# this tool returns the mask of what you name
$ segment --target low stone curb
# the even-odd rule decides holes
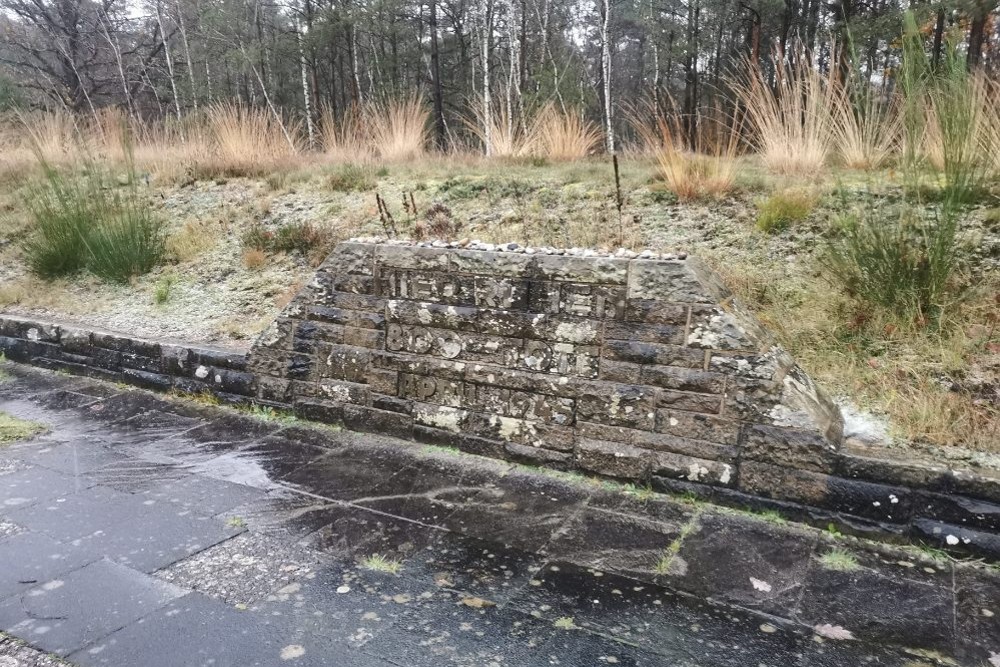
[[[794,446],[782,447],[781,439],[766,432],[767,426],[744,429],[729,452],[729,478],[726,484],[692,481],[687,473],[692,463],[716,466],[720,463],[674,453],[674,465],[654,467],[641,454],[633,456],[626,446],[607,451],[578,439],[551,461],[539,460],[536,448],[514,446],[420,425],[395,412],[371,406],[327,400],[283,400],[269,391],[269,378],[248,370],[247,355],[241,351],[140,338],[69,324],[0,313],[0,349],[11,361],[153,390],[212,395],[229,404],[258,404],[289,410],[304,419],[340,424],[348,428],[446,446],[487,457],[516,460],[642,483],[656,491],[689,494],[720,504],[757,509],[774,509],[795,520],[822,526],[833,524],[839,531],[891,541],[920,543],[1000,562],[1000,479],[978,471],[895,461],[845,450],[830,453],[820,461],[793,456]]]

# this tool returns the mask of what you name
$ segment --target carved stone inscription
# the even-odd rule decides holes
[[[771,457],[770,444],[741,452],[747,427],[767,423],[769,436],[816,452],[815,461],[839,438],[839,413],[757,326],[732,300],[711,272],[695,260],[495,252],[470,248],[418,247],[399,244],[342,243],[255,346],[249,365],[261,377],[259,400],[292,404],[305,415],[330,415],[355,427],[455,446],[491,456],[522,458],[622,477],[672,476],[710,484],[732,484],[732,465],[744,456]]]

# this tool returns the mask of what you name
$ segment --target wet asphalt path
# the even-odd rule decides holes
[[[54,654],[74,664],[130,667],[292,665],[357,666],[714,665],[928,665],[951,655],[961,664],[984,665],[1000,648],[1000,573],[830,537],[815,530],[613,485],[589,482],[412,444],[244,415],[107,384],[7,365],[11,380],[0,386],[0,411],[47,424],[47,434],[0,448],[0,630],[0,666],[55,666]],[[822,556],[834,549],[850,552],[856,566],[847,572],[828,567]]]

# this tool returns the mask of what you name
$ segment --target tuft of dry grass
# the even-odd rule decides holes
[[[325,154],[331,161],[341,163],[362,163],[370,161],[374,156],[370,133],[366,130],[365,115],[363,111],[353,104],[339,120],[335,118],[331,109],[326,106],[322,112],[320,122],[323,149]]]
[[[255,248],[246,248],[242,254],[242,260],[245,267],[252,270],[258,269],[264,266],[267,261],[267,256],[263,250]]]
[[[881,168],[889,164],[898,147],[901,135],[902,119],[895,104],[881,101],[871,90],[859,91],[857,101],[849,88],[845,87],[833,91],[834,100],[830,110],[831,131],[842,163],[847,167],[868,171]]]
[[[301,138],[298,125],[287,126],[276,119],[266,109],[254,108],[232,103],[224,103],[211,107],[207,113],[208,126],[214,143],[214,168],[220,173],[235,176],[265,174],[280,167],[286,167],[301,154]]]
[[[168,257],[180,263],[190,262],[209,249],[214,245],[217,239],[217,235],[213,226],[203,221],[187,221],[180,230],[170,235],[166,240],[165,247]]]
[[[651,125],[637,114],[633,114],[631,122],[648,150],[654,154],[659,170],[659,174],[679,200],[684,202],[708,198],[718,198],[734,190],[737,172],[737,158],[740,140],[738,127],[732,124],[706,119],[703,124],[716,123],[712,131],[706,130],[700,133],[694,150],[688,150],[684,144],[680,117],[656,113]]]
[[[496,109],[491,110],[488,131],[484,99],[480,98],[470,104],[474,116],[465,122],[466,127],[477,137],[484,147],[489,143],[489,157],[519,157],[531,154],[536,144],[536,138],[533,131],[534,127],[525,128],[503,105]]]
[[[1000,177],[1000,81],[987,79],[983,74],[975,79],[976,97],[981,103],[978,115],[979,121],[979,134],[978,138],[980,154],[984,156],[987,168],[995,177]]]
[[[764,165],[777,174],[815,176],[823,169],[830,155],[834,140],[829,110],[833,108],[837,99],[836,86],[830,85],[818,71],[809,65],[808,61],[800,52],[792,65],[780,53],[774,56],[777,84],[772,88],[760,68],[754,63],[746,63],[745,75],[733,84],[735,92],[746,109],[748,119],[754,130],[756,144]]]
[[[364,119],[370,133],[372,148],[382,161],[397,162],[414,159],[423,155],[427,144],[429,114],[421,96],[415,95],[406,98],[382,103],[374,102],[369,104],[364,111]]]
[[[575,111],[563,112],[557,109],[554,104],[550,103],[540,110],[530,131],[531,136],[528,142],[528,148],[536,154],[554,161],[568,161],[582,159],[594,152],[604,138],[597,126],[584,118],[581,112]]]

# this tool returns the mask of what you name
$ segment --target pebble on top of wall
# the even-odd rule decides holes
[[[352,427],[452,446],[486,456],[517,459],[636,480],[657,476],[723,486],[734,485],[738,458],[828,473],[834,464],[842,433],[842,417],[835,406],[727,291],[708,267],[693,257],[533,251],[507,246],[349,242],[340,244],[317,273],[253,347],[248,368],[257,374],[259,399],[294,406],[297,412],[314,419],[343,422]]]

